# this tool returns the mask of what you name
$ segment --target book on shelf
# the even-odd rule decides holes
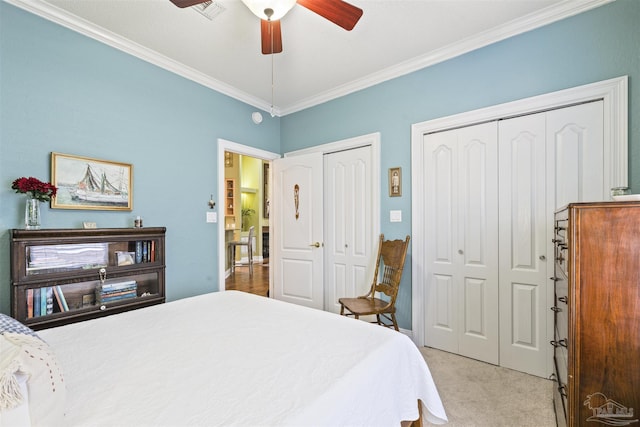
[[[109,291],[97,291],[97,295],[101,296],[99,297],[104,297],[115,296],[126,293],[135,292],[137,291],[137,286],[130,286],[130,287]]]
[[[104,283],[96,287],[96,303],[102,303],[137,297],[137,282],[134,280],[128,280],[128,281],[108,283]]]
[[[45,314],[48,315],[52,314],[54,309],[54,297],[53,288],[51,287],[44,287],[44,292],[46,304],[45,305]]]
[[[135,255],[134,257],[136,265],[138,263],[156,262],[156,244],[155,240],[145,240],[143,241],[137,241],[130,247]]]
[[[60,285],[56,285],[53,289],[56,298],[61,312],[69,311],[69,308],[65,296],[64,298],[64,294]]]
[[[54,310],[54,288],[45,286],[40,288],[31,289],[27,289],[26,292],[27,318],[38,317],[53,314]]]
[[[127,281],[117,282],[104,283],[98,286],[98,288],[101,292],[105,292],[122,289],[130,287],[137,287],[137,282],[134,280],[125,280]]]
[[[33,308],[34,301],[34,290],[32,289],[28,289],[26,290],[27,310],[27,318],[33,318],[34,316],[34,306]]]
[[[40,289],[35,288],[37,289],[34,289],[33,301],[34,317],[39,317],[41,312],[41,294]]]
[[[134,289],[130,291],[121,293],[116,295],[112,295],[100,296],[97,299],[98,303],[104,303],[117,301],[127,299],[133,298],[137,297],[137,293]]]
[[[137,263],[141,263],[143,259],[142,257],[143,255],[142,241],[136,241],[135,244],[135,262]]]

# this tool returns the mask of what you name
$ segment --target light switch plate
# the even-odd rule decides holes
[[[391,210],[390,213],[390,222],[402,222],[402,211],[400,210]]]
[[[216,223],[217,221],[217,212],[206,212],[206,222],[209,223]]]

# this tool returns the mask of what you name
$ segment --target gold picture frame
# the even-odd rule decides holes
[[[401,167],[396,167],[392,168],[389,168],[389,197],[398,197],[402,196],[402,178]]]
[[[51,200],[51,208],[64,209],[113,210],[131,211],[133,207],[133,196],[132,191],[133,169],[132,164],[103,160],[80,156],[51,152],[51,183],[58,188],[57,196]]]

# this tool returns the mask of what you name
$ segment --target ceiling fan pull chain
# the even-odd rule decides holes
[[[275,117],[274,108],[274,85],[275,87],[274,80],[274,37],[273,30],[272,27],[270,32],[271,34],[271,102],[270,111],[271,117]]]

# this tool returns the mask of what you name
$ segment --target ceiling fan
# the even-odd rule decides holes
[[[282,41],[280,20],[296,3],[323,17],[348,31],[352,30],[364,12],[359,8],[341,0],[241,0],[261,20],[261,41],[263,54],[274,54],[282,52]],[[180,8],[190,7],[202,3],[208,0],[169,0]]]

